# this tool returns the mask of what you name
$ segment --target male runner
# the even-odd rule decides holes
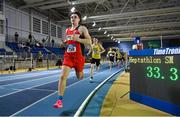
[[[90,49],[88,53],[88,55],[92,52],[91,64],[90,77],[91,75],[90,79],[90,83],[93,79],[94,68],[94,64],[96,64],[96,70],[99,70],[99,67],[101,58],[101,54],[105,52],[105,50],[101,44],[99,43],[97,38],[93,38],[93,44],[92,44]]]
[[[59,108],[63,107],[63,105],[62,101],[64,93],[66,86],[66,81],[68,76],[71,69],[71,68],[75,68],[77,78],[80,79],[82,79],[84,74],[83,75],[83,70],[85,61],[84,52],[83,54],[84,44],[90,45],[92,42],[91,43],[91,38],[89,34],[88,29],[84,26],[81,25],[81,14],[78,12],[72,12],[69,17],[72,25],[71,26],[71,27],[66,29],[66,38],[64,42],[66,44],[66,48],[64,56],[64,62],[63,60],[62,70],[59,82],[58,89],[58,94],[59,96],[57,101],[54,105],[55,108]]]

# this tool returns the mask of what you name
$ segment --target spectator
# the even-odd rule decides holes
[[[43,65],[43,55],[41,51],[38,51],[37,61],[37,65],[38,67],[42,67]]]
[[[30,47],[25,45],[24,48],[24,49],[26,52],[30,52]]]
[[[46,41],[43,37],[42,42],[43,46],[45,46],[45,41]]]
[[[23,49],[23,43],[19,43],[18,46],[20,50]]]
[[[56,66],[62,66],[62,62],[61,57],[60,59],[58,59],[57,63],[56,61]]]
[[[15,35],[15,42],[18,43],[18,39],[19,35],[16,31],[14,37]]]
[[[51,41],[52,47],[54,47],[54,43],[55,43],[53,38]]]
[[[31,45],[32,43],[32,33],[30,31],[28,38]]]
[[[30,43],[28,42],[26,42],[26,46],[29,46],[30,48]]]
[[[44,44],[46,40],[43,38],[42,41]]]

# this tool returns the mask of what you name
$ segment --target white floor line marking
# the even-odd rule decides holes
[[[36,87],[47,84],[58,81],[60,79],[58,79],[48,82],[38,85],[32,86],[34,87],[30,87],[20,90],[16,91],[3,95],[0,96],[0,98],[3,97],[16,93],[26,90]],[[74,77],[75,76],[74,72],[71,72],[70,75],[74,75],[71,77]],[[4,86],[5,86],[5,85],[4,84]]]
[[[4,87],[5,86],[7,86],[17,84],[21,84],[26,82],[35,81],[41,80],[46,78],[58,76],[60,75],[58,74],[55,75],[47,76],[36,79],[28,80],[20,82],[13,83],[4,85],[0,85]]]
[[[11,117],[12,117],[20,113],[25,110],[38,103],[53,95],[59,91],[57,91],[39,100],[24,108],[18,111],[12,115],[8,116]],[[82,81],[87,80],[89,80],[87,78],[83,80],[81,80],[72,84],[66,87],[68,88]]]
[[[12,117],[20,113],[34,105],[38,103],[51,96],[52,95],[53,95],[59,91],[57,91],[53,93],[35,102],[24,108],[9,116],[10,117]],[[89,80],[90,77],[88,77],[84,79],[74,83],[66,87],[67,88],[69,88],[76,84],[86,80]],[[99,72],[100,73],[103,71]],[[109,70],[109,69],[108,68],[108,70]]]
[[[12,80],[22,79],[29,78],[29,77],[19,77],[21,78],[16,77],[18,78],[13,78],[4,80],[0,80],[0,82]],[[28,75],[26,76],[32,75],[30,77],[35,77],[41,75],[41,73],[36,73],[38,74],[33,74],[35,75],[31,74],[24,74],[25,76]],[[56,73],[56,72],[53,74],[58,74],[62,71]],[[16,75],[12,76],[9,77],[15,77]],[[45,75],[50,75],[48,74],[42,74]],[[0,78],[4,78],[2,77],[0,77]]]
[[[61,69],[55,69],[53,70],[52,70],[48,71],[50,70],[42,71],[35,71],[38,73],[28,72],[21,74],[15,74],[7,76],[4,76],[0,77],[0,78],[7,77],[12,77],[17,76],[28,75],[35,74],[33,75],[37,76],[44,72],[46,73],[47,71],[51,72],[60,73],[61,71]],[[0,83],[2,81],[15,80],[16,78],[12,78],[13,79],[0,80]],[[23,79],[23,77],[22,78],[18,78],[16,79]],[[86,66],[90,66],[88,65],[90,64],[86,65]],[[84,68],[87,69],[89,68]],[[72,69],[72,71],[73,71],[73,70]],[[44,75],[45,75],[45,74],[44,73]],[[47,73],[47,75],[48,75],[48,74]]]
[[[58,90],[52,90],[44,89],[40,89],[32,88],[34,89],[28,89],[30,90],[34,90],[41,91],[54,92]],[[15,90],[22,90],[20,89],[12,89]]]
[[[48,82],[38,85],[32,86],[34,87],[30,87],[20,90],[16,91],[3,95],[0,96],[0,98],[10,95],[16,93],[26,90],[36,87],[47,84],[58,81],[57,79],[56,81]]]

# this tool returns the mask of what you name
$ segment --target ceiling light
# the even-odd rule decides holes
[[[75,7],[72,7],[71,10],[71,12],[74,12],[75,11]]]
[[[96,22],[93,21],[93,25],[91,26],[95,27],[96,26]]]
[[[108,32],[106,31],[103,33],[106,34]]]
[[[85,21],[87,18],[87,16],[84,16],[82,19]]]

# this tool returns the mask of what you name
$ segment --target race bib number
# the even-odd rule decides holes
[[[67,52],[76,52],[76,46],[72,44],[69,44],[67,48]]]
[[[97,49],[93,49],[93,53],[96,54],[98,53],[98,50]]]

